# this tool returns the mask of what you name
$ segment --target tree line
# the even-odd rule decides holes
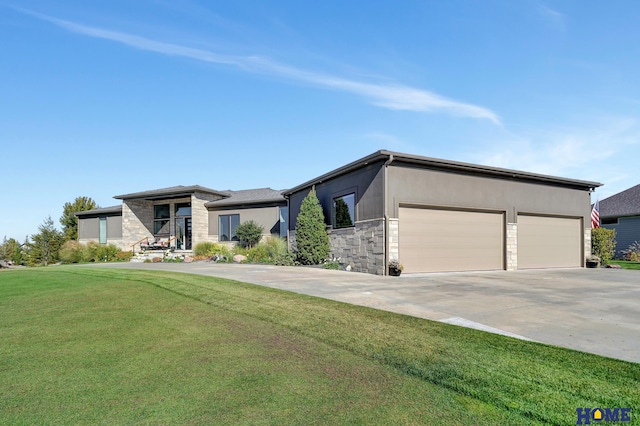
[[[100,208],[91,197],[82,196],[76,197],[74,201],[65,203],[63,207],[63,212],[59,220],[62,230],[57,229],[53,220],[50,215],[39,225],[37,233],[26,237],[23,243],[13,238],[4,237],[3,241],[0,247],[0,260],[9,261],[16,265],[46,265],[58,262],[60,249],[65,242],[78,239],[78,217],[73,213]]]

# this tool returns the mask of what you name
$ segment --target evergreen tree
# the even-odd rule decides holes
[[[39,227],[39,233],[32,235],[30,244],[28,242],[28,249],[29,264],[36,265],[42,264],[46,266],[51,263],[55,263],[58,259],[59,250],[63,242],[63,234],[55,228],[53,220],[49,216]]]
[[[316,194],[314,186],[302,202],[295,229],[296,253],[299,263],[309,265],[318,264],[327,259],[329,252],[329,240],[325,228],[325,223],[323,211]]]
[[[60,223],[62,226],[62,232],[65,240],[78,240],[78,218],[73,214],[76,212],[91,210],[99,207],[92,198],[83,196],[76,197],[73,203],[68,202],[63,205],[63,213],[60,219]]]
[[[22,245],[18,241],[13,238],[7,239],[5,235],[2,246],[0,246],[0,259],[5,260],[9,260],[16,264],[23,264],[22,249]]]

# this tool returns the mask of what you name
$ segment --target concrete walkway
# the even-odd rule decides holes
[[[221,277],[320,297],[483,330],[634,362],[640,362],[640,271],[601,269],[570,269],[403,275],[399,277],[384,277],[352,272],[334,271],[315,268],[203,263],[122,263],[95,266],[173,271]]]

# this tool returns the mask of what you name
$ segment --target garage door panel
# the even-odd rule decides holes
[[[467,211],[428,209],[401,207],[399,211],[399,242],[400,260],[405,267],[405,272],[436,272],[504,269],[504,217],[502,213],[473,212]]]
[[[524,215],[518,215],[518,269],[537,268],[570,267],[580,267],[582,263],[582,221],[578,218],[548,217]]]

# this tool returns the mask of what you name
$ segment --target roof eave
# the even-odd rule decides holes
[[[602,186],[602,183],[596,182],[572,179],[513,170],[460,162],[420,156],[384,150],[380,150],[369,155],[288,190],[282,193],[286,196],[333,178],[364,167],[373,162],[384,160],[400,161],[434,168],[503,178],[515,179],[537,183],[544,183],[591,191],[598,187]]]

